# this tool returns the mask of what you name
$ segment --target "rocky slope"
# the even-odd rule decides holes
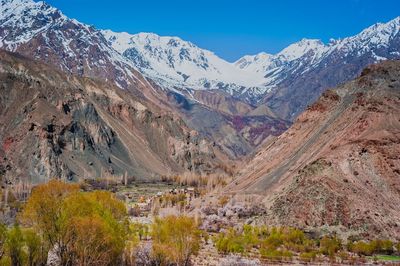
[[[298,118],[290,129],[276,139],[265,144],[251,161],[246,163],[238,178],[225,188],[226,192],[234,195],[234,202],[263,202],[267,212],[260,220],[264,222],[296,226],[303,228],[322,228],[361,235],[372,238],[378,236],[400,239],[400,61],[387,61],[365,68],[360,77],[333,90],[328,90]]]
[[[236,69],[234,66],[214,56],[216,62],[213,70],[197,69],[197,63],[205,66],[207,62],[200,62],[201,58],[207,61],[203,51],[191,44],[182,41],[176,38],[170,39],[158,37],[152,34],[138,34],[138,42],[146,47],[153,45],[147,52],[148,59],[136,56],[133,47],[124,52],[109,40],[113,38],[94,28],[67,17],[58,10],[43,2],[35,2],[31,0],[1,0],[0,19],[0,48],[19,53],[53,65],[62,70],[75,74],[113,82],[120,88],[127,90],[144,101],[161,109],[177,113],[190,125],[204,136],[212,138],[219,145],[232,157],[244,155],[252,151],[256,145],[262,141],[265,136],[281,134],[288,126],[273,126],[289,124],[285,121],[272,116],[269,109],[256,107],[245,103],[241,103],[223,90],[221,92],[213,91],[212,95],[223,95],[224,102],[235,102],[226,108],[213,101],[203,102],[204,97],[187,87],[184,83],[174,84],[159,81],[167,79],[161,70],[168,65],[180,66],[174,73],[181,77],[185,76],[183,69],[192,69],[196,75],[196,79],[208,72],[216,73],[216,80],[223,79],[226,75],[219,74],[217,67],[228,66],[232,69]],[[236,126],[232,122],[237,115],[243,118],[243,128],[238,131]],[[154,59],[151,69],[144,68],[152,54],[159,56],[164,60]],[[162,40],[163,45],[176,48],[170,51],[159,46],[155,47],[157,43],[152,40]],[[170,62],[164,62],[169,58],[175,58],[180,53],[183,60],[174,59]],[[260,126],[260,121],[273,121],[267,126]],[[250,82],[252,78],[245,73],[241,77],[247,76],[246,81]],[[162,76],[150,75],[148,70],[158,74]],[[234,105],[243,110],[237,113]],[[210,121],[203,121],[205,113]],[[191,57],[191,64],[184,63]],[[247,132],[252,130],[252,138]],[[147,77],[142,76],[137,70],[143,73]],[[246,106],[244,110],[240,105]],[[250,114],[253,109],[257,111]],[[249,115],[258,117],[245,117]]]
[[[290,122],[278,118],[267,108],[251,106],[235,99],[224,91],[217,90],[211,91],[196,91],[193,95],[197,101],[192,101],[180,94],[172,92],[168,93],[169,99],[169,103],[174,105],[189,126],[197,131],[203,136],[205,136],[212,140],[232,158],[242,157],[249,154],[261,143],[267,138],[272,138],[278,136],[290,126]]]
[[[117,33],[107,30],[100,31],[94,28],[67,17],[58,10],[42,2],[35,3],[31,0],[1,0],[0,27],[0,47],[51,63],[65,71],[81,75],[113,81],[118,87],[129,90],[135,95],[163,109],[179,113],[189,125],[193,121],[202,121],[205,114],[217,123],[193,124],[194,129],[212,138],[233,157],[246,155],[271,135],[270,127],[277,136],[287,128],[275,125],[288,125],[286,121],[295,119],[306,107],[320,96],[323,91],[353,78],[360,73],[363,67],[380,60],[400,58],[400,45],[399,41],[400,23],[399,17],[385,24],[378,23],[351,37],[340,40],[332,40],[327,45],[318,40],[304,39],[291,45],[274,55],[263,53],[253,56],[246,56],[233,63],[226,62],[213,53],[177,37],[162,37],[152,33],[141,33],[137,34]],[[245,123],[244,128],[239,130],[233,123],[238,117]],[[264,127],[260,126],[260,122],[269,124]],[[227,141],[221,136],[230,135]],[[210,101],[211,97],[219,101]]]
[[[180,115],[188,125],[205,137],[210,138],[233,158],[249,154],[266,139],[279,135],[286,130],[291,121],[324,91],[358,75],[366,65],[382,60],[400,58],[400,45],[399,40],[400,18],[396,18],[387,23],[373,25],[355,36],[339,40],[333,40],[327,45],[318,40],[303,40],[293,44],[274,55],[263,53],[253,56],[246,56],[234,63],[227,62],[211,52],[200,48],[193,44],[176,37],[163,37],[150,33],[129,34],[125,33],[116,33],[109,30],[101,31],[67,17],[58,10],[43,2],[35,2],[31,0],[1,0],[0,19],[0,47],[52,64],[62,70],[79,75],[114,82],[117,86],[130,92],[149,104]]]
[[[122,175],[147,180],[165,175],[188,171],[202,173],[218,171],[223,165],[225,158],[219,150],[186,126],[180,118],[175,115],[159,111],[144,104],[130,93],[120,89],[111,83],[105,83],[64,73],[56,70],[52,66],[39,63],[15,54],[0,51],[0,175],[5,176],[8,182],[24,181],[41,182],[51,177],[57,177],[76,180],[84,178],[110,177],[119,179]]]

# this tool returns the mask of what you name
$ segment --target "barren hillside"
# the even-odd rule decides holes
[[[127,92],[123,91],[111,84],[65,74],[51,67],[1,50],[0,55],[0,171],[11,183],[18,179],[42,182],[54,176],[73,180],[98,177],[127,175],[139,179],[148,179],[185,171],[200,172],[218,171],[224,157],[217,148],[203,139],[194,131],[187,128],[181,119],[171,114],[160,112],[152,106],[148,106]]]
[[[321,98],[300,115],[291,128],[272,142],[267,143],[246,166],[235,181],[226,187],[225,192],[236,195],[237,199],[253,197],[262,201],[268,210],[263,221],[303,227],[335,227],[369,236],[375,234],[400,238],[400,61],[388,61],[365,68],[359,78],[335,89],[326,91]]]

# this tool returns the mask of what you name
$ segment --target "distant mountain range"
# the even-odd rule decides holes
[[[211,52],[200,48],[191,43],[176,37],[163,37],[150,33],[141,33],[132,35],[127,33],[115,33],[109,30],[99,30],[67,17],[58,10],[43,2],[35,2],[31,0],[1,0],[0,23],[0,48],[20,53],[56,66],[66,72],[113,82],[119,87],[129,91],[139,98],[165,111],[179,114],[189,126],[217,143],[232,157],[242,156],[248,154],[268,137],[278,135],[285,131],[293,119],[328,88],[353,78],[367,65],[385,59],[400,58],[399,17],[385,24],[376,24],[356,35],[342,40],[333,40],[328,44],[324,44],[320,41],[304,39],[297,43],[291,45],[275,55],[263,53],[253,56],[246,56],[233,63],[227,62]]]
[[[211,52],[200,48],[189,42],[184,41],[176,37],[163,37],[150,33],[141,33],[133,35],[126,33],[115,33],[109,30],[101,31],[111,46],[128,60],[141,72],[158,82],[164,87],[179,90],[209,90],[218,89],[223,90],[233,96],[253,105],[267,104],[282,118],[293,119],[327,87],[336,85],[355,76],[365,65],[388,59],[400,58],[400,16],[387,23],[383,24],[378,23],[366,29],[354,36],[339,40],[332,39],[329,43],[325,44],[319,40],[304,39],[287,47],[275,55],[263,53],[252,56],[245,56],[234,63],[230,63],[220,58]],[[296,101],[299,91],[311,100],[307,101],[301,96],[301,102]],[[287,102],[276,107],[277,101]],[[337,67],[341,67],[343,73],[337,73]],[[286,105],[296,104],[292,107],[282,108]]]

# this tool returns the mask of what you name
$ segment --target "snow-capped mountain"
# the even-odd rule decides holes
[[[132,53],[117,51],[104,36],[102,32],[94,28],[67,17],[58,10],[43,2],[35,2],[31,0],[0,0],[0,49],[8,50],[47,63],[60,70],[70,73],[111,82],[122,88],[131,92],[152,111],[160,113],[174,113],[179,115],[191,128],[199,132],[200,136],[210,138],[229,155],[238,156],[251,152],[252,148],[262,142],[265,137],[272,135],[278,135],[287,128],[288,122],[269,115],[267,108],[256,108],[233,98],[227,93],[221,92],[208,94],[209,90],[205,90],[200,94],[184,89],[184,83],[167,83],[159,63],[155,63],[152,74],[148,75],[144,68],[139,67],[141,62],[153,61],[144,57],[137,59],[140,61],[132,61]],[[235,66],[217,58],[214,60],[210,59],[212,52],[206,53],[208,58],[201,59],[201,51],[197,51],[199,57],[194,59],[211,73],[211,68],[215,69],[228,67],[235,71]],[[191,56],[195,48],[188,45],[185,57]],[[188,64],[174,60],[174,66],[183,65],[180,69],[185,69]],[[241,118],[254,111],[258,117]],[[62,89],[62,84],[54,84],[54,89]],[[160,72],[160,78],[154,75],[154,69]],[[160,56],[166,51],[158,49]],[[220,78],[223,74],[215,74],[215,78]],[[232,81],[239,81],[234,74]],[[145,35],[140,38],[145,42]],[[231,84],[232,88],[239,85]],[[156,36],[146,36],[151,39]],[[193,68],[192,73],[198,73]],[[196,77],[202,76],[200,72]],[[151,76],[155,79],[148,79]]]
[[[127,34],[97,29],[67,17],[58,10],[43,2],[35,2],[31,0],[0,0],[0,48],[16,52],[53,65],[61,70],[80,75],[113,82],[122,89],[126,89],[143,99],[164,110],[180,113],[193,128],[199,131],[204,130],[204,135],[211,136],[218,130],[217,142],[223,138],[231,140],[230,145],[234,146],[239,142],[257,139],[258,144],[272,132],[279,134],[285,127],[267,129],[266,125],[282,125],[279,119],[292,120],[322,93],[326,89],[353,78],[367,65],[381,60],[400,58],[399,17],[387,23],[373,25],[355,36],[339,40],[333,40],[326,44],[318,40],[304,39],[287,47],[277,54],[260,53],[254,56],[246,56],[233,63],[225,61],[212,52],[198,47],[194,44],[175,37],[162,37],[152,33]],[[213,123],[203,126],[205,112]],[[247,153],[253,144],[245,143]],[[230,137],[226,138],[226,128],[230,128]]]
[[[114,81],[120,88],[127,88],[131,85],[136,85],[142,81],[141,75],[135,71],[128,60],[112,48],[104,38],[100,31],[96,30],[94,27],[83,24],[74,19],[70,19],[57,9],[49,5],[42,1],[36,2],[29,0],[1,0],[0,19],[0,48],[15,52],[18,52],[36,59],[42,60],[59,67],[61,70],[76,74]]]
[[[287,47],[275,55],[265,53],[261,53],[254,56],[246,56],[233,63],[227,62],[208,50],[201,49],[193,44],[176,37],[163,37],[150,33],[129,34],[125,33],[116,33],[109,30],[101,31],[111,46],[132,63],[140,71],[165,87],[188,88],[196,90],[211,89],[222,89],[235,96],[255,105],[262,103],[265,98],[270,98],[273,94],[282,92],[281,87],[317,69],[328,68],[338,63],[352,64],[358,62],[353,71],[344,77],[326,84],[332,86],[351,78],[359,72],[367,64],[387,59],[400,58],[398,41],[400,18],[398,17],[387,23],[378,23],[366,29],[357,35],[340,40],[332,40],[327,44],[315,39],[304,39]],[[287,112],[282,116],[292,118],[307,105],[301,104],[301,108]],[[317,97],[323,88],[317,89],[317,93],[310,96],[311,100]]]
[[[270,70],[273,69],[284,66],[290,62],[294,61],[303,57],[306,55],[312,55],[314,60],[316,60],[322,56],[327,50],[328,46],[324,45],[320,40],[310,39],[303,39],[296,43],[290,45],[282,50],[282,51],[275,55],[267,54],[263,52],[253,56],[245,56],[241,58],[235,62],[235,66],[250,73],[256,72],[260,72],[264,74]]]
[[[356,52],[358,56],[367,53],[372,53],[375,60],[384,60],[388,58],[377,55],[374,51],[380,48],[388,48],[398,35],[400,27],[400,16],[387,23],[378,23],[362,31],[360,34],[340,40],[331,39],[328,44],[324,44],[321,40],[311,39],[303,39],[296,43],[290,45],[274,56],[263,52],[254,56],[245,56],[235,62],[236,66],[251,73],[258,72],[266,73],[271,69],[275,70],[280,67],[285,67],[292,62],[302,60],[306,60],[310,62],[305,66],[310,69],[315,66],[330,55],[334,53],[341,53],[342,58]],[[400,54],[399,49],[394,49],[389,52],[389,56],[395,56]],[[303,64],[298,64],[302,66]]]
[[[359,74],[363,68],[370,64],[387,59],[400,59],[400,16],[388,22],[376,24],[364,30],[357,35],[339,40],[331,40],[327,45],[317,40],[303,40],[290,46],[279,53],[269,58],[264,65],[248,64],[246,69],[252,72],[257,71],[264,71],[267,82],[262,85],[271,90],[253,100],[264,102],[281,117],[293,120],[309,104],[316,100],[323,91],[353,78]]]
[[[159,36],[152,33],[141,33],[132,35],[128,33],[116,33],[109,30],[102,30],[103,34],[113,48],[126,58],[132,62],[139,71],[158,81],[163,85],[184,88],[188,87],[195,90],[202,89],[218,89],[224,87],[230,94],[239,94],[244,87],[255,87],[263,82],[263,73],[250,73],[243,71],[232,64],[218,57],[212,52],[200,48],[191,43],[176,37]]]

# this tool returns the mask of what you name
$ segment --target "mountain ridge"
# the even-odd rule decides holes
[[[375,45],[386,45],[391,39],[383,34],[392,28],[392,32],[390,35],[394,36],[398,34],[400,26],[400,16],[386,23],[377,23],[365,29],[356,35],[342,39],[331,39],[327,45],[318,39],[308,39],[304,38],[297,42],[291,44],[275,54],[269,54],[264,52],[254,55],[246,55],[232,63],[220,58],[210,51],[206,49],[202,49],[190,42],[185,41],[178,37],[160,36],[154,33],[144,33],[130,34],[125,32],[121,33],[116,33],[109,30],[102,30],[102,32],[113,47],[122,54],[130,49],[135,49],[135,56],[146,59],[155,55],[142,52],[147,48],[159,50],[164,48],[164,53],[169,55],[169,59],[178,57],[167,54],[170,48],[169,45],[176,47],[181,44],[181,51],[187,52],[182,48],[188,47],[193,48],[186,59],[193,62],[200,61],[195,59],[198,53],[204,57],[202,62],[199,66],[199,73],[209,61],[208,58],[212,56],[214,61],[216,60],[223,62],[222,67],[226,67],[226,69],[214,67],[217,73],[229,72],[241,81],[230,79],[229,75],[221,76],[219,80],[227,86],[229,93],[238,96],[250,90],[261,95],[265,94],[278,85],[280,81],[279,76],[270,73],[280,71],[280,67],[286,65],[311,53],[312,57],[309,64],[318,64],[321,59],[338,50],[348,49],[350,53],[352,49],[359,49],[360,44],[365,49],[367,49],[364,44],[366,40]],[[167,78],[167,84],[170,83],[175,86],[191,86],[195,89],[208,89],[212,88],[219,89],[218,84],[212,76],[207,77],[208,72],[203,73],[197,79],[195,83],[185,83],[193,71],[188,71],[186,74],[179,70],[175,71],[179,74],[173,73],[174,67],[172,63],[169,70],[158,68],[156,73],[147,72],[152,79],[158,79]],[[244,70],[252,81],[242,80],[243,72],[237,70]],[[386,58],[374,54],[376,60],[382,60]],[[158,63],[163,63],[164,58],[156,58]],[[137,67],[145,73],[146,73],[146,68]],[[238,86],[229,88],[229,84],[234,84]],[[175,76],[177,83],[173,84],[174,78],[171,76]],[[232,64],[239,69],[231,69]],[[152,40],[147,42],[142,42],[143,39]],[[215,84],[208,84],[203,82],[208,81]],[[361,43],[354,45],[357,47],[352,47],[356,42]],[[151,63],[146,66],[152,68]],[[306,68],[303,72],[309,71]]]
[[[348,234],[358,234],[367,238],[371,238],[377,235],[384,237],[399,237],[399,224],[400,162],[399,152],[400,146],[400,79],[400,60],[377,63],[364,69],[358,78],[326,92],[300,115],[289,129],[273,141],[264,144],[253,158],[246,162],[237,177],[224,190],[225,194],[234,196],[232,202],[256,202],[265,206],[267,211],[260,221],[269,224],[276,224],[306,228],[320,228]]]
[[[0,174],[12,183],[20,181],[38,183],[53,177],[76,181],[101,177],[113,177],[116,181],[124,175],[128,178],[145,181],[158,180],[163,176],[186,172],[201,173],[217,170],[220,166],[229,161],[217,147],[186,126],[180,117],[152,110],[149,105],[141,103],[139,99],[128,92],[121,90],[113,84],[65,73],[51,66],[11,52],[0,50],[0,75],[2,82],[0,86]]]
[[[60,11],[42,2],[35,3],[31,0],[19,0],[11,2],[3,0],[0,16],[0,45],[3,49],[10,50],[53,65],[58,68],[69,73],[112,82],[121,88],[126,90],[147,103],[151,103],[152,107],[165,113],[169,112],[180,115],[194,129],[218,144],[232,157],[241,156],[250,152],[254,146],[262,140],[252,141],[259,136],[248,137],[246,133],[251,129],[255,132],[260,132],[260,136],[272,131],[275,136],[283,131],[272,127],[276,123],[281,124],[278,118],[271,118],[259,109],[256,117],[247,117],[243,121],[245,125],[239,128],[234,126],[232,112],[226,108],[239,111],[241,103],[234,99],[223,91],[214,90],[211,96],[218,94],[222,95],[218,101],[208,101],[204,104],[200,102],[206,96],[192,97],[189,90],[177,88],[160,86],[160,83],[145,76],[138,72],[131,62],[111,47],[99,30],[68,18]],[[259,119],[266,121],[271,121],[272,130],[262,131],[263,126]],[[245,116],[248,112],[257,108],[246,104],[250,110],[246,108],[244,113],[235,113],[235,116]],[[19,36],[27,36],[23,43],[19,43]],[[211,122],[204,121],[204,115],[211,118]],[[217,104],[222,101],[228,105]]]
[[[262,53],[257,56],[248,56],[237,62],[230,63],[220,58],[212,52],[200,48],[177,37],[161,37],[152,33],[142,33],[134,35],[123,33],[119,42],[115,32],[102,31],[67,17],[60,11],[43,2],[34,2],[30,0],[1,0],[2,8],[0,15],[0,47],[52,64],[64,71],[75,74],[112,82],[152,105],[156,109],[179,114],[189,126],[217,143],[233,158],[249,154],[266,138],[275,137],[282,133],[298,114],[322,94],[327,88],[335,86],[358,75],[365,66],[385,58],[394,59],[400,57],[399,17],[385,24],[378,24],[367,29],[355,37],[348,38],[346,42],[337,40],[326,45],[317,40],[304,39],[284,49],[276,55]],[[366,42],[373,37],[370,44],[362,49],[352,44]],[[208,117],[210,121],[205,121],[204,117]],[[381,41],[384,45],[377,46]]]

